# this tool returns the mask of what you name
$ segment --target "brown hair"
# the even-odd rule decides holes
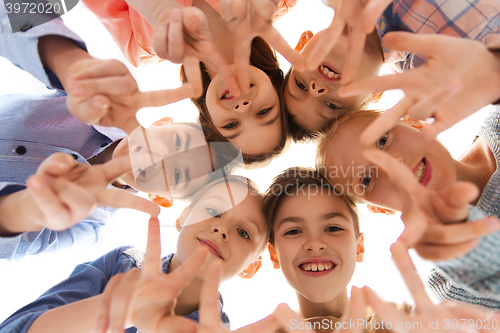
[[[290,74],[292,70],[292,66],[285,75],[282,92],[281,98],[282,102],[282,108],[287,115],[288,125],[288,131],[292,140],[296,143],[301,142],[312,142],[317,140],[321,138],[329,129],[331,125],[338,120],[333,120],[322,128],[317,130],[307,130],[294,120],[295,117],[290,114],[283,97],[287,85],[290,78]],[[355,112],[359,110],[365,110],[368,106],[370,104],[370,100],[367,100],[357,107],[347,108],[342,109],[344,112],[344,114]]]
[[[314,186],[322,189],[326,189],[328,194],[339,196],[344,200],[351,214],[356,237],[360,235],[359,220],[359,213],[357,207],[351,198],[343,194],[339,194],[331,184],[323,177],[319,171],[312,168],[300,167],[292,167],[285,170],[273,179],[273,181],[266,191],[263,202],[263,211],[269,227],[269,240],[272,244],[274,240],[273,230],[275,215],[282,198],[288,195],[288,190],[300,189],[305,186]],[[278,186],[280,191],[276,193]]]
[[[279,97],[282,97],[283,81],[284,77],[274,50],[263,39],[256,37],[252,42],[250,60],[250,64],[258,68],[267,74],[271,81]],[[199,112],[199,120],[203,128],[207,141],[216,142],[226,142],[228,141],[217,129],[214,125],[206,104],[206,93],[211,81],[207,68],[201,61],[200,66],[202,76],[203,92],[202,96],[196,99],[190,99],[197,108]],[[277,146],[268,153],[256,155],[251,155],[243,154],[243,158],[246,166],[252,168],[262,167],[268,164],[272,158],[279,156],[287,149],[290,143],[286,115],[282,106],[280,110],[282,118],[283,136]],[[188,82],[182,65],[181,68],[181,82]]]
[[[380,110],[360,110],[354,112],[346,113],[335,121],[329,129],[327,133],[321,136],[317,145],[315,161],[316,168],[321,172],[323,177],[327,179],[331,184],[335,184],[334,179],[328,179],[328,172],[324,171],[328,169],[326,162],[329,147],[332,140],[334,140],[335,134],[344,126],[354,121],[364,119],[369,120],[373,120],[384,112]],[[353,196],[353,201],[358,204],[367,202],[364,199]]]

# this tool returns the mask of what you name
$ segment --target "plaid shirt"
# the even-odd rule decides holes
[[[377,21],[377,29],[381,39],[387,32],[396,31],[406,31],[414,33],[433,34],[442,34],[476,40],[493,49],[500,48],[500,0],[394,0]],[[392,51],[384,47],[385,60],[390,63],[399,71],[419,66],[425,63],[425,57],[405,52]]]

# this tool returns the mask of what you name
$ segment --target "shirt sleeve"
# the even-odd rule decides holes
[[[46,228],[40,231],[34,232],[27,232],[9,237],[0,237],[0,259],[6,259],[10,261],[17,261],[28,255],[36,255],[42,253],[50,253],[62,251],[72,248],[82,248],[89,245],[97,244],[105,235],[115,217],[116,208],[100,207],[93,212],[87,219],[81,221],[67,230],[61,231],[53,231]]]
[[[135,260],[129,256],[123,253],[128,247],[122,247],[112,251],[92,262],[78,265],[71,274],[69,278],[56,285],[47,291],[36,300],[16,312],[12,315],[0,325],[0,333],[25,333],[36,319],[45,312],[51,309],[101,294],[111,277],[119,273],[128,271],[135,266]]]
[[[74,41],[82,49],[87,50],[85,44],[76,34],[66,27],[61,19],[57,18],[43,24],[37,25],[36,18],[34,15],[28,16],[20,31],[14,33],[7,13],[4,1],[0,1],[0,56],[4,57],[16,66],[26,71],[34,76],[49,88],[63,89],[61,84],[54,73],[43,67],[38,51],[38,41],[39,37],[49,35],[56,35],[68,38]]]

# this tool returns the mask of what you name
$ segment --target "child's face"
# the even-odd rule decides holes
[[[344,33],[339,39],[335,46],[316,70],[299,72],[292,68],[285,88],[283,97],[287,110],[297,124],[309,131],[320,130],[345,113],[347,109],[351,109],[371,100],[372,94],[365,94],[348,97],[340,97],[337,90],[341,87],[340,79],[345,61],[345,56],[347,49],[347,37]],[[356,79],[378,75],[382,63],[379,58],[372,55],[372,48],[367,46],[356,74]],[[319,32],[305,45],[301,53],[307,56],[314,48],[323,32]]]
[[[242,153],[248,155],[258,155],[268,153],[278,145],[283,135],[279,98],[268,76],[258,68],[251,66],[249,71],[251,86],[248,92],[236,98],[229,94],[227,87],[221,77],[217,75],[212,80],[208,88],[206,102],[209,113],[215,127],[227,140],[238,145],[241,149]]]
[[[262,207],[261,199],[248,193],[246,186],[232,182],[223,183],[214,186],[209,190],[191,207],[185,220],[181,222],[182,226],[178,239],[177,251],[174,257],[180,263],[184,262],[202,246],[207,247],[211,254],[198,274],[199,278],[203,276],[210,263],[214,260],[219,260],[223,261],[221,277],[222,282],[238,274],[260,255],[265,245],[267,232],[267,224],[261,211]],[[229,185],[235,206],[233,209],[228,192]]]
[[[359,136],[372,120],[363,119],[350,122],[341,127],[330,140],[325,161],[328,178],[338,185],[336,190],[342,190],[362,198],[374,204],[400,211],[403,207],[403,195],[401,190],[395,185],[390,176],[375,166],[362,156],[363,148],[359,141]],[[387,152],[404,164],[411,170],[423,185],[436,190],[445,189],[457,179],[455,162],[445,147],[437,139],[425,140],[420,131],[406,124],[400,123],[373,144],[374,147]]]
[[[126,138],[121,141],[115,149],[113,156],[116,157],[133,154],[131,161],[134,171],[121,176],[121,180],[138,190],[148,193],[178,197],[182,197],[203,186],[206,181],[205,177],[199,177],[203,175],[207,175],[212,172],[208,149],[203,149],[207,144],[203,133],[199,128],[184,124],[167,123],[161,126],[151,126],[145,129],[139,128],[135,130]],[[200,150],[207,151],[203,155]],[[152,158],[155,164],[150,163]],[[151,149],[147,149],[148,145]]]
[[[344,200],[334,195],[321,194],[311,195],[309,201],[307,195],[301,193],[285,197],[278,207],[274,222],[274,248],[278,257],[280,266],[289,284],[301,295],[313,303],[323,303],[331,301],[344,292],[354,272],[357,260],[362,262],[362,254],[364,250],[362,236],[356,236],[350,212]]]

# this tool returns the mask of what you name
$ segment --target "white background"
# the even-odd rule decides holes
[[[81,250],[71,250],[65,253],[29,257],[15,263],[0,260],[0,322],[22,306],[32,301],[51,286],[66,278],[77,264],[94,259],[114,248],[123,245],[132,245],[145,249],[147,216],[130,210],[121,210],[109,233],[99,245]],[[403,226],[398,217],[378,216],[367,211],[363,205],[362,210],[361,228],[365,235],[366,254],[364,263],[358,265],[351,284],[358,286],[369,285],[385,299],[398,302],[411,300],[390,258],[389,247],[402,230]],[[226,283],[220,288],[225,304],[225,310],[230,317],[233,330],[267,316],[280,303],[286,302],[294,309],[298,308],[294,291],[287,284],[280,271],[272,269],[267,251],[263,254],[264,264],[260,272],[251,280],[243,280],[237,277]],[[104,28],[81,3],[63,18],[66,24],[86,41],[90,54],[100,58],[117,58],[125,62],[124,58]],[[320,1],[299,0],[297,6],[287,15],[277,22],[276,26],[292,46],[296,44],[303,30],[317,31],[328,26],[334,12]],[[243,173],[256,181],[261,191],[265,191],[272,178],[286,168],[292,166],[313,166],[315,148],[313,144],[292,145],[289,151],[264,169]],[[129,67],[138,81],[141,91],[179,86],[179,66],[166,62],[139,68]],[[48,92],[45,87],[29,75],[16,68],[0,57],[0,94],[15,93],[42,94]],[[485,113],[481,111],[438,137],[450,150],[456,159],[469,147]],[[177,121],[194,121],[198,111],[186,100],[157,110],[143,110],[140,116],[141,122],[146,125],[165,116],[172,116]],[[177,230],[172,226],[183,207],[181,202],[168,209],[163,210],[161,215],[163,254],[175,252]],[[401,96],[401,92],[389,92],[375,108],[388,108]],[[414,257],[421,276],[425,279],[432,265]],[[286,72],[290,64],[281,58],[282,69]]]

